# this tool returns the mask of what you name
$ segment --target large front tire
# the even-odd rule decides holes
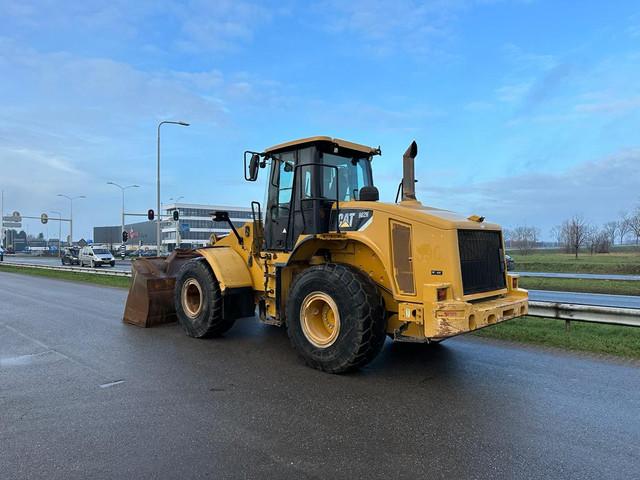
[[[232,327],[235,319],[225,319],[223,313],[223,301],[218,282],[203,258],[195,258],[184,264],[178,274],[175,286],[174,297],[178,321],[187,335],[196,338],[206,338],[220,336]]]
[[[329,263],[308,268],[296,278],[291,289],[287,305],[287,331],[293,345],[309,366],[331,373],[343,373],[364,366],[376,357],[382,348],[385,340],[386,322],[382,299],[377,287],[369,277],[356,269],[345,265]]]

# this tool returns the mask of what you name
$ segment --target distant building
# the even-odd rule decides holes
[[[27,235],[25,231],[19,231],[12,229],[5,229],[6,238],[5,239],[5,246],[9,248],[13,249],[17,252],[23,251],[27,248],[28,244],[27,239]]]
[[[129,238],[126,244],[132,246],[154,246],[157,244],[156,239],[156,223],[148,221],[129,224],[125,224],[125,230],[129,233]],[[122,238],[121,225],[115,226],[102,226],[93,228],[93,239],[94,243],[113,247],[122,244]]]
[[[193,248],[203,246],[209,242],[210,236],[214,233],[219,236],[229,234],[231,230],[226,222],[213,222],[211,216],[214,211],[227,211],[232,222],[237,229],[252,219],[251,208],[245,207],[180,203],[163,205],[163,215],[171,216],[176,209],[179,214],[179,220],[176,222],[172,220],[163,220],[162,225],[162,244],[170,251],[174,249],[179,239],[179,245],[184,248]]]
[[[177,203],[173,204],[163,205],[163,220],[161,224],[161,234],[163,247],[171,252],[175,247],[179,238],[181,248],[196,248],[207,244],[214,233],[219,236],[229,234],[231,230],[226,222],[213,222],[211,216],[214,211],[219,210],[228,211],[231,220],[236,228],[239,228],[252,219],[251,209],[246,207]],[[157,246],[156,235],[156,221],[146,221],[132,224],[125,224],[125,230],[129,233],[128,246],[146,246],[153,247]],[[97,244],[107,245],[113,248],[122,244],[121,225],[115,226],[102,226],[93,228],[93,241]],[[179,215],[179,221],[168,220],[176,209]]]

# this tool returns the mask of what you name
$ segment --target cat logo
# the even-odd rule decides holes
[[[339,224],[340,228],[351,228],[353,224],[353,219],[355,215],[355,212],[346,212],[344,213],[340,213],[338,218],[339,220]]]
[[[373,217],[371,210],[348,209],[350,210],[341,210],[338,215],[337,220],[337,225],[341,231],[360,231],[365,229],[369,224]],[[336,222],[335,211],[333,211],[331,217],[331,224],[335,229]]]

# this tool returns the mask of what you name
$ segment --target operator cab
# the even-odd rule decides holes
[[[265,250],[291,251],[300,234],[313,234],[326,233],[339,230],[337,223],[338,216],[331,214],[333,206],[338,209],[341,202],[364,200],[378,200],[377,190],[373,185],[371,162],[372,156],[380,154],[379,148],[374,148],[328,137],[313,137],[277,145],[258,155],[264,158],[260,166],[266,166],[266,160],[271,160],[269,180],[267,184],[267,202],[265,216]],[[252,163],[258,162],[257,158]]]

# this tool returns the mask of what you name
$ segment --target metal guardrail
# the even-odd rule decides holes
[[[0,262],[0,268],[4,265],[21,268],[31,268],[47,270],[81,273],[86,273],[109,276],[131,277],[131,272],[118,270],[108,270],[100,268],[96,268],[67,266],[54,266],[38,264],[16,263],[4,262]]]
[[[621,325],[640,327],[640,309],[584,305],[552,302],[529,301],[529,315],[538,317],[553,318],[568,321],[579,321],[597,323]],[[32,264],[5,263],[10,266],[81,273],[87,273],[110,276],[131,277],[131,272],[93,268],[66,266],[51,266]],[[0,261],[0,267],[4,264]]]
[[[640,309],[585,305],[550,302],[529,301],[529,315],[534,316],[548,318],[554,318],[569,321],[579,321],[640,327]]]

